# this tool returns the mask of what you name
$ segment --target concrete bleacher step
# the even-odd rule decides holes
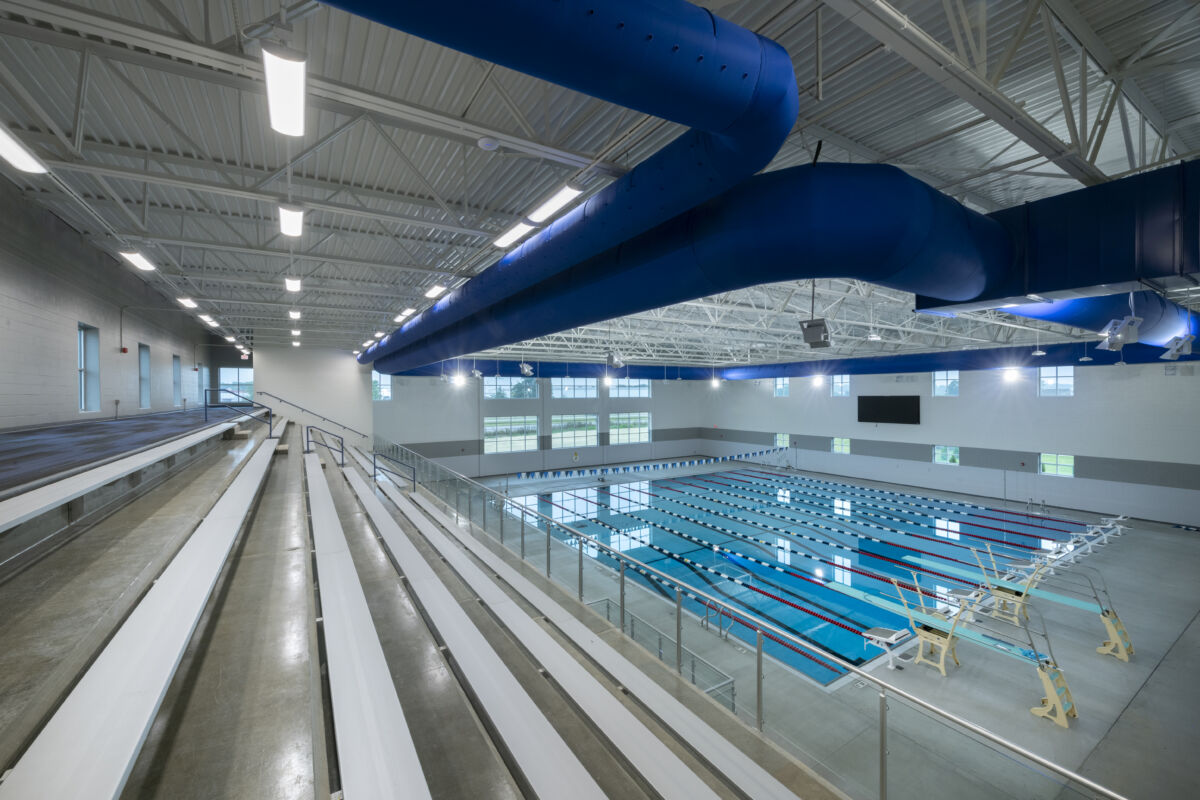
[[[0,798],[52,797],[65,799],[118,796],[213,589],[214,584],[256,500],[271,461],[272,449],[259,441],[230,484],[130,612],[0,784]]]

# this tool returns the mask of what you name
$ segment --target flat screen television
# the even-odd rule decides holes
[[[858,422],[905,424],[920,424],[920,395],[869,396],[859,395],[858,400]]]

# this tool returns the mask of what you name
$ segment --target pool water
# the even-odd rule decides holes
[[[871,627],[908,628],[900,600],[932,606],[950,603],[947,592],[971,584],[928,565],[918,566],[904,558],[932,559],[960,569],[980,570],[980,566],[1027,560],[1039,550],[1051,547],[1085,527],[1080,522],[832,481],[755,464],[703,475],[568,489],[510,499],[511,511],[535,510],[694,588],[783,628],[819,649],[816,654],[765,633],[763,651],[825,685],[847,671],[820,653],[830,653],[855,666],[882,655],[862,634]],[[722,625],[753,647],[757,636],[752,625],[726,617]],[[627,576],[673,602],[675,591],[627,567]],[[886,599],[893,611],[838,591],[845,586]],[[699,597],[684,595],[685,606],[700,617],[716,614]],[[616,569],[615,560],[585,541],[584,554]],[[527,515],[527,524],[537,525],[537,517]],[[578,547],[574,536],[565,543]]]

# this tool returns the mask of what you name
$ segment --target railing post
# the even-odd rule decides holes
[[[581,603],[584,597],[583,582],[584,552],[583,554],[584,543],[582,539],[577,539],[578,559],[578,599]]]
[[[879,755],[879,800],[886,800],[887,792],[887,699],[884,691],[881,687],[879,694],[879,740],[880,744]]]
[[[763,635],[760,628],[756,633],[756,722],[758,730],[762,731],[764,727],[763,670]]]
[[[520,556],[523,562],[526,556],[525,537],[526,532],[525,515],[525,511],[522,507],[520,522]]]
[[[489,504],[489,496],[485,493],[481,493],[481,516],[482,520],[481,525],[486,536],[487,533],[487,508]]]
[[[619,603],[620,625],[621,631],[625,632],[625,584],[626,564],[624,560],[620,561],[619,585]]]
[[[453,488],[455,488],[455,517],[456,525],[460,520],[460,500],[461,494],[457,485]]]
[[[552,536],[550,523],[547,523],[546,530],[545,553],[545,573],[547,578],[550,578],[551,574],[551,536]]]
[[[506,501],[502,500],[500,505],[499,522],[499,532],[501,545],[504,545],[504,523],[506,515],[506,508],[505,510]]]
[[[467,488],[468,500],[468,528],[473,522],[473,493],[469,485]]]
[[[683,649],[682,640],[682,593],[678,586],[675,591],[676,631],[676,667],[677,673],[682,674],[682,653]]]

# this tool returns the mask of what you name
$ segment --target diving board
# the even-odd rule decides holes
[[[95,800],[119,796],[212,592],[219,575],[265,479],[274,450],[259,443],[255,452],[40,732],[0,786],[0,800],[25,800],[44,797],[59,800]]]
[[[714,729],[653,680],[513,567],[497,557],[481,543],[462,531],[424,495],[416,492],[411,499],[467,550],[471,551],[497,575],[543,615],[564,635],[587,654],[705,760],[718,770],[747,796],[756,800],[794,800],[795,795],[760,765],[734,746]],[[394,500],[399,494],[391,486],[381,485],[386,494]]]
[[[343,473],[431,621],[437,633],[453,656],[467,683],[537,796],[544,798],[573,798],[601,800],[605,795],[596,782],[484,637],[455,598],[387,511],[363,478],[351,469],[344,469]]]
[[[526,613],[461,549],[460,549],[391,484],[383,487],[386,494],[540,664],[643,777],[652,785],[659,796],[681,800],[699,800],[718,796],[649,729],[531,617]],[[394,523],[374,495],[361,496],[372,520],[384,526]],[[354,475],[351,482],[358,491],[358,476]],[[369,487],[362,483],[362,489],[369,493]],[[376,521],[377,514],[386,515]]]
[[[346,800],[385,798],[430,798],[430,793],[351,554],[317,454],[305,454],[304,462],[316,559],[338,762],[343,795]]]
[[[239,423],[235,421],[215,425],[139,452],[22,493],[0,502],[0,533],[10,529],[124,477],[168,458],[204,441],[234,428]]]

